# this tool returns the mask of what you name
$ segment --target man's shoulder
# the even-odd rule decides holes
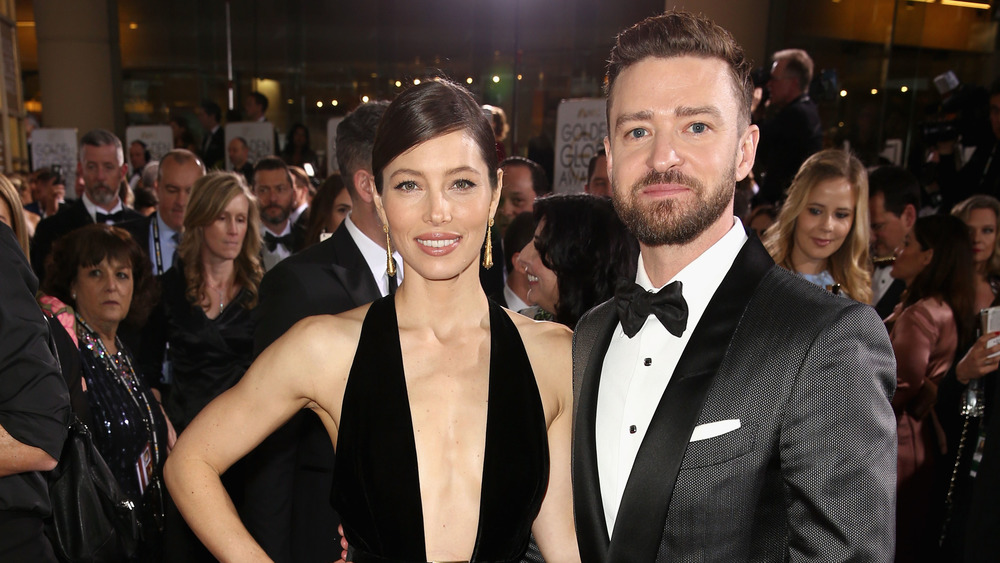
[[[41,220],[36,229],[36,233],[40,232],[53,233],[59,235],[74,229],[85,225],[91,222],[90,218],[83,203],[78,200],[60,208],[56,214]]]

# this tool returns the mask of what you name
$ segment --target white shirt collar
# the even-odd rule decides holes
[[[271,230],[265,226],[261,226],[262,232],[262,237],[264,232],[269,232],[273,235],[279,237],[284,236],[291,233],[291,228],[292,224],[291,220],[287,220],[284,229],[279,233],[275,233]]]
[[[363,233],[353,222],[350,214],[345,218],[344,223],[352,239],[364,258],[383,295],[387,295],[387,267],[386,250]],[[398,252],[394,251],[393,256],[397,264],[397,280],[402,283],[403,275],[403,261]]]
[[[730,269],[736,257],[748,239],[746,232],[739,218],[734,218],[734,223],[730,230],[717,242],[686,266],[663,286],[678,280],[682,282],[682,294],[688,306],[689,311],[687,327],[687,331],[693,330],[716,291]],[[636,283],[648,291],[658,291],[661,287],[654,287],[645,270],[643,259],[640,253],[637,266]]]
[[[157,210],[154,214],[159,229],[161,241],[162,240],[172,241],[172,236],[177,232],[165,223],[160,215]]]
[[[306,209],[308,209],[309,205],[308,203],[303,203],[295,209],[290,213],[289,220],[290,223],[294,223],[298,221],[299,218]]]
[[[504,297],[506,301],[508,309],[517,312],[528,308],[530,306],[522,300],[509,286],[505,284],[503,290]]]
[[[120,199],[116,199],[116,204],[111,210],[106,211],[102,208],[100,208],[90,200],[85,192],[81,195],[81,199],[86,209],[92,220],[96,223],[96,214],[99,210],[102,213],[109,214],[124,210],[123,209]]]

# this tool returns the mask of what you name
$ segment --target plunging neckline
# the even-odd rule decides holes
[[[483,447],[483,462],[480,474],[480,500],[478,510],[476,536],[473,551],[468,561],[476,561],[478,550],[483,529],[485,477],[489,462],[492,458],[489,453],[490,423],[494,415],[494,396],[493,359],[496,346],[494,326],[494,306],[489,303],[489,319],[490,343],[489,366],[487,377],[487,414]],[[405,369],[403,361],[399,328],[394,297],[390,301],[394,330],[390,331],[395,338],[393,347],[397,354],[395,359],[398,363],[398,373],[401,381],[406,410],[409,432],[405,441],[410,447],[413,459],[418,460],[413,420]],[[423,539],[423,556],[425,561],[431,561],[427,555],[426,530],[424,525],[420,467],[417,461],[416,468],[416,495],[420,517],[420,535]]]

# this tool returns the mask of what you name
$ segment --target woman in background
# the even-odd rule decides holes
[[[72,307],[75,314],[72,329],[77,340],[88,405],[94,424],[90,426],[95,444],[123,490],[135,504],[142,529],[142,541],[135,561],[159,561],[162,553],[161,537],[164,523],[164,494],[161,469],[176,437],[155,396],[137,370],[131,355],[117,336],[120,324],[127,319],[138,327],[148,313],[155,294],[155,284],[148,259],[126,230],[104,224],[91,224],[59,239],[54,245],[47,262],[43,292]]]
[[[529,282],[528,299],[556,321],[573,329],[585,311],[613,297],[616,286],[623,280],[634,281],[638,256],[638,244],[618,217],[609,199],[583,194],[558,194],[537,199],[534,204],[534,215],[536,226],[534,238],[521,250],[517,263],[527,273]]]
[[[0,174],[0,221],[12,229],[19,245],[22,249],[26,257],[29,257],[29,232],[28,225],[19,195],[10,180],[4,176]]]
[[[305,246],[310,246],[322,241],[322,234],[331,234],[336,230],[351,211],[352,205],[350,194],[338,173],[327,178],[317,192],[310,207],[310,213],[305,236]]]
[[[973,257],[976,273],[976,310],[996,304],[997,298],[1000,293],[1000,237],[997,230],[1000,225],[1000,201],[989,195],[975,195],[961,202],[952,209],[952,214],[962,220],[968,226],[973,246]]]
[[[937,529],[930,519],[937,517],[931,511],[935,467],[945,446],[939,422],[933,408],[937,401],[938,385],[952,366],[958,349],[972,342],[974,333],[974,299],[972,248],[966,226],[957,218],[950,216],[930,216],[918,219],[898,254],[891,273],[893,277],[905,281],[906,287],[901,302],[886,320],[897,363],[897,389],[891,403],[896,414],[898,444],[896,561],[919,561],[933,550]]]
[[[307,127],[301,123],[295,123],[288,132],[285,145],[280,156],[288,166],[296,166],[304,168],[306,164],[312,166],[314,174],[318,172],[317,167],[318,158],[315,152],[311,149],[310,142],[309,131]]]
[[[860,161],[849,153],[838,149],[828,149],[812,155],[802,165],[789,187],[787,199],[779,213],[777,221],[765,232],[764,245],[777,264],[824,288],[839,287],[839,291],[859,302],[870,303],[872,294],[869,253],[870,233],[867,174]]]

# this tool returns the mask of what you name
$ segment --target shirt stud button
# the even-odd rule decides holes
[[[629,430],[630,434],[634,434],[637,432],[637,428],[636,425],[631,425],[629,428]]]
[[[644,366],[651,366],[652,362],[652,359],[650,358],[645,358],[644,361]]]

